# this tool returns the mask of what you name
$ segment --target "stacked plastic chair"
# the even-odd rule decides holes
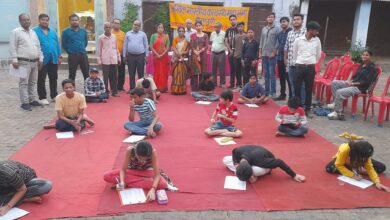
[[[388,95],[390,84],[390,75],[387,80],[387,82],[385,88],[380,96],[376,96],[372,95],[369,99],[367,105],[366,110],[364,113],[364,120],[366,120],[370,105],[371,103],[372,109],[372,118],[374,115],[374,103],[378,103],[379,104],[378,123],[378,127],[383,127],[385,111],[387,108],[386,115],[386,121],[389,121],[390,107],[390,96]]]

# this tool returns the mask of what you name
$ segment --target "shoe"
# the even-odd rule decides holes
[[[37,101],[33,101],[29,103],[31,106],[43,106]],[[46,101],[47,101],[47,100],[46,99]]]
[[[345,119],[345,117],[343,113],[339,113],[335,111],[329,114],[328,115],[328,119],[331,120],[339,120],[344,121]]]
[[[272,99],[275,101],[282,101],[286,100],[286,96],[279,95],[281,96],[274,98]]]
[[[49,101],[46,99],[42,99],[37,102],[41,105],[49,105]]]
[[[335,103],[329,103],[331,104],[327,104],[327,108],[332,109],[336,108],[335,107]]]
[[[305,114],[307,118],[312,119],[313,117],[313,116],[310,110],[305,110]]]
[[[220,86],[221,88],[225,88],[225,84],[221,84]]]
[[[121,97],[117,94],[113,94],[110,96],[115,97]]]
[[[29,104],[23,104],[20,106],[23,110],[28,111],[32,111],[31,105]]]
[[[330,113],[326,116],[329,118],[334,118],[338,116],[338,115],[336,111],[334,111]]]

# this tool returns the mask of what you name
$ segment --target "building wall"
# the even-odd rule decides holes
[[[353,29],[356,7],[356,1],[337,1],[310,1],[309,6],[309,12],[308,16],[307,21],[316,20],[322,27],[319,36],[323,45],[325,44],[324,50],[337,51],[347,51],[350,47]],[[327,16],[329,18],[327,32],[325,41],[325,33]]]
[[[389,41],[390,31],[390,25],[389,21],[388,16],[390,9],[390,2],[386,2],[382,1],[380,2],[376,1],[372,3],[369,27],[368,31],[367,42],[366,46],[367,46],[373,51],[374,55],[385,56],[390,56],[390,45]]]

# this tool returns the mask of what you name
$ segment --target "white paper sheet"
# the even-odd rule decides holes
[[[9,71],[9,75],[10,75],[14,77],[21,78],[26,78],[27,76],[27,72],[26,68],[25,68],[21,66],[18,67],[18,69],[15,69],[12,64],[10,64]]]
[[[135,143],[140,141],[144,139],[145,139],[146,136],[142,135],[132,135],[130,136],[124,140],[123,139],[123,143]]]
[[[347,183],[358,187],[364,189],[365,189],[371,186],[372,184],[373,186],[373,182],[365,179],[363,179],[359,181],[349,177],[345,176],[339,176],[338,179],[339,180]]]
[[[197,101],[196,104],[207,105],[211,104],[211,102],[207,101]]]
[[[145,203],[146,201],[146,197],[144,192],[143,189],[139,188],[131,188],[120,191],[119,190],[119,194],[122,205],[128,205],[132,204]]]
[[[12,220],[20,218],[30,213],[26,211],[18,208],[13,207],[15,208],[10,209],[6,214],[0,217],[0,220]]]
[[[61,139],[74,138],[73,132],[71,131],[67,132],[60,132],[56,133],[56,135],[57,139]]]
[[[95,132],[92,130],[83,130],[83,132],[82,130],[80,134],[83,135],[93,133]]]
[[[242,190],[246,190],[246,182],[244,181],[239,180],[236,176],[226,176],[225,181],[224,188],[227,189]]]
[[[257,108],[260,107],[256,104],[245,104],[247,107],[252,108]]]
[[[218,137],[213,139],[220,145],[231,145],[236,144],[236,143],[233,138],[225,137]]]

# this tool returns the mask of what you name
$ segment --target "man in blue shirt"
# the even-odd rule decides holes
[[[258,83],[256,74],[251,74],[249,80],[249,82],[244,86],[238,99],[238,103],[241,104],[256,104],[261,105],[259,104],[264,104],[268,101],[268,97],[265,94],[265,92],[263,86]]]
[[[79,64],[85,81],[89,76],[88,72],[89,66],[88,58],[86,53],[86,49],[88,42],[86,29],[80,28],[79,23],[79,15],[73,14],[69,16],[70,27],[64,30],[62,34],[62,46],[67,53],[68,53],[69,79],[75,80],[77,68]]]
[[[123,48],[123,62],[127,61],[128,65],[128,69],[130,77],[130,90],[126,93],[130,94],[130,91],[135,88],[135,73],[137,70],[138,76],[138,80],[144,76],[144,70],[147,57],[149,52],[149,48],[147,36],[144,32],[140,30],[141,26],[141,22],[139,20],[135,20],[133,24],[133,28],[131,31],[127,32],[125,38]]]
[[[43,63],[43,68],[39,71],[38,75],[37,90],[39,98],[38,102],[42,105],[48,105],[49,103],[47,99],[45,82],[46,80],[46,76],[47,74],[49,79],[50,95],[51,99],[54,100],[58,93],[57,92],[58,66],[61,62],[62,57],[61,54],[61,50],[58,39],[57,34],[54,30],[48,27],[49,23],[49,16],[46,14],[39,14],[39,25],[33,29],[36,33],[40,42],[42,52],[44,56]]]
[[[292,98],[293,96],[292,94],[290,82],[286,71],[286,67],[284,58],[284,49],[286,42],[288,33],[293,29],[289,27],[289,23],[290,19],[287,17],[282,17],[280,20],[281,31],[278,33],[277,38],[278,43],[277,54],[277,60],[278,70],[280,82],[280,96],[274,99],[274,100],[278,101],[285,100],[286,98],[286,80],[288,85],[289,93],[289,97]]]

